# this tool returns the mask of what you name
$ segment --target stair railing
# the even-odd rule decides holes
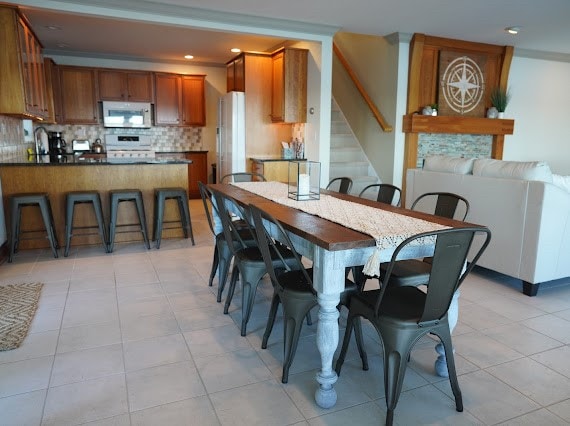
[[[391,132],[394,128],[388,124],[360,82],[354,71],[336,44],[337,43],[333,43],[333,51],[336,55],[340,62],[344,67],[353,82],[378,123],[384,132]]]

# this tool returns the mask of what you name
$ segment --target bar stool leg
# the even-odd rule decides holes
[[[166,200],[163,194],[158,194],[156,198],[155,205],[155,218],[154,233],[154,237],[156,244],[156,248],[159,249],[160,247],[162,233],[164,212],[165,208],[165,204]]]
[[[104,225],[104,221],[100,196],[98,193],[93,202],[93,207],[95,211],[96,218],[97,220],[99,233],[106,251],[104,252],[109,253],[109,241],[107,235],[106,229]]]
[[[135,200],[138,215],[140,224],[141,224],[141,232],[143,235],[144,242],[147,249],[150,249],[150,245],[146,223],[146,217],[145,215],[143,202],[141,198],[136,196]]]
[[[70,246],[72,234],[73,224],[74,209],[75,203],[70,201],[66,199],[66,215],[65,236],[66,240],[65,241],[64,257],[68,257],[69,253]]]
[[[109,232],[109,236],[108,251],[112,253],[114,248],[114,243],[116,230],[117,216],[118,206],[118,202],[111,195],[111,208],[110,215]]]
[[[179,198],[178,201],[179,203],[180,213],[182,217],[182,222],[184,230],[185,238],[188,238],[189,235],[194,246],[195,244],[192,228],[191,220],[188,203],[188,199]]]
[[[50,244],[54,257],[58,258],[57,244],[54,229],[52,226],[52,218],[50,212],[50,206],[48,200],[41,200],[40,203],[40,208],[42,216],[47,233]]]
[[[13,200],[10,200],[10,216],[11,220],[10,229],[10,233],[9,256],[8,263],[12,263],[13,257],[16,251],[17,242],[19,237],[20,208]]]

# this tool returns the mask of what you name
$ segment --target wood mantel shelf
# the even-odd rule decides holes
[[[410,114],[403,117],[403,132],[408,133],[430,133],[453,134],[472,134],[495,135],[512,135],[514,130],[514,120],[510,119],[493,119],[477,117],[449,116],[430,116],[418,114]]]

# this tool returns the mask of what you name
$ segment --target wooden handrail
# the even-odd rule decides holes
[[[384,118],[366,91],[360,82],[354,71],[334,41],[333,44],[333,50],[342,64],[369,108],[377,121],[384,132],[390,132],[394,129],[392,126],[388,125]]]

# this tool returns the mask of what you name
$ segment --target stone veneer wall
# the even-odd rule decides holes
[[[491,158],[492,136],[488,135],[452,134],[434,134],[420,133],[418,140],[418,146],[417,167],[422,168],[424,158],[428,155],[447,155],[456,157],[479,158]]]
[[[88,139],[92,144],[98,137],[105,144],[105,134],[134,134],[149,135],[151,138],[153,149],[158,152],[173,152],[197,150],[203,150],[202,132],[202,128],[198,127],[154,127],[146,129],[108,128],[98,125],[44,125],[46,130],[62,132],[64,138],[70,147],[73,139]]]

